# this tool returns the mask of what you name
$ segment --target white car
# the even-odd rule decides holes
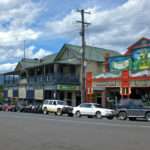
[[[48,114],[49,112],[54,113],[57,115],[59,115],[59,116],[63,114],[68,114],[68,116],[73,116],[72,112],[73,108],[72,106],[67,105],[65,101],[59,100],[45,100],[42,106],[42,110],[44,114]]]
[[[100,105],[96,103],[83,103],[78,106],[73,108],[73,112],[74,116],[78,117],[85,116],[91,117],[96,116],[94,117],[101,119],[99,118],[106,117],[109,119],[113,119],[115,112],[114,110],[105,108],[102,108],[101,105]]]

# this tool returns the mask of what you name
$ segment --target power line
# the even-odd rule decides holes
[[[85,12],[84,9],[80,9],[82,10],[77,10],[81,15],[81,20],[76,22],[81,24],[81,32],[80,32],[82,43],[82,55],[81,68],[82,80],[81,87],[82,85],[81,92],[81,102],[84,102],[86,97],[86,93],[85,80],[85,49],[86,45],[85,40],[85,25],[87,25],[87,26],[91,24],[87,22],[85,22],[84,17],[85,14],[90,14],[90,12]]]

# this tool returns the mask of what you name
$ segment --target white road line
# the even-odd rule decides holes
[[[36,118],[32,116],[24,115],[25,114],[21,115],[11,115],[11,116],[7,114],[0,114],[0,117],[4,117],[3,118],[5,117],[21,119],[32,119],[41,120],[50,121],[54,121],[66,123],[73,123],[77,124],[90,125],[102,126],[113,127],[121,127],[136,128],[150,128],[150,124],[148,127],[148,125],[144,125],[128,124],[124,124],[114,123],[108,122],[110,123],[100,122],[91,122],[80,120],[82,121],[78,120],[66,120],[68,119],[62,120],[62,118],[56,118],[58,119],[52,118],[47,118],[43,117],[39,116],[41,117],[36,117]]]

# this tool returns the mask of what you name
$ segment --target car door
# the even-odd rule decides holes
[[[53,112],[57,112],[57,101],[55,100],[53,100],[51,107],[51,111]]]
[[[53,101],[51,99],[49,102],[48,100],[48,106],[47,104],[48,108],[47,106],[49,112],[52,112],[53,110]]]
[[[85,104],[81,104],[80,107],[80,113],[83,115],[90,115],[91,113],[92,106],[93,105],[89,104],[83,103]]]
[[[128,106],[128,116],[131,117],[143,117],[145,112],[144,111],[143,107],[140,105],[133,102],[131,102]]]
[[[87,104],[86,106],[86,110],[85,111],[87,112],[84,112],[88,115],[92,115],[95,114],[94,111],[93,105],[91,104]]]

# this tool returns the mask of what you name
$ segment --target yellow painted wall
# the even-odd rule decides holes
[[[24,98],[22,99],[26,98],[26,88],[24,87],[19,87],[19,98]]]
[[[43,89],[35,89],[35,99],[39,100],[43,100],[44,96]]]
[[[8,97],[13,97],[13,90],[14,89],[10,88],[8,90]]]

